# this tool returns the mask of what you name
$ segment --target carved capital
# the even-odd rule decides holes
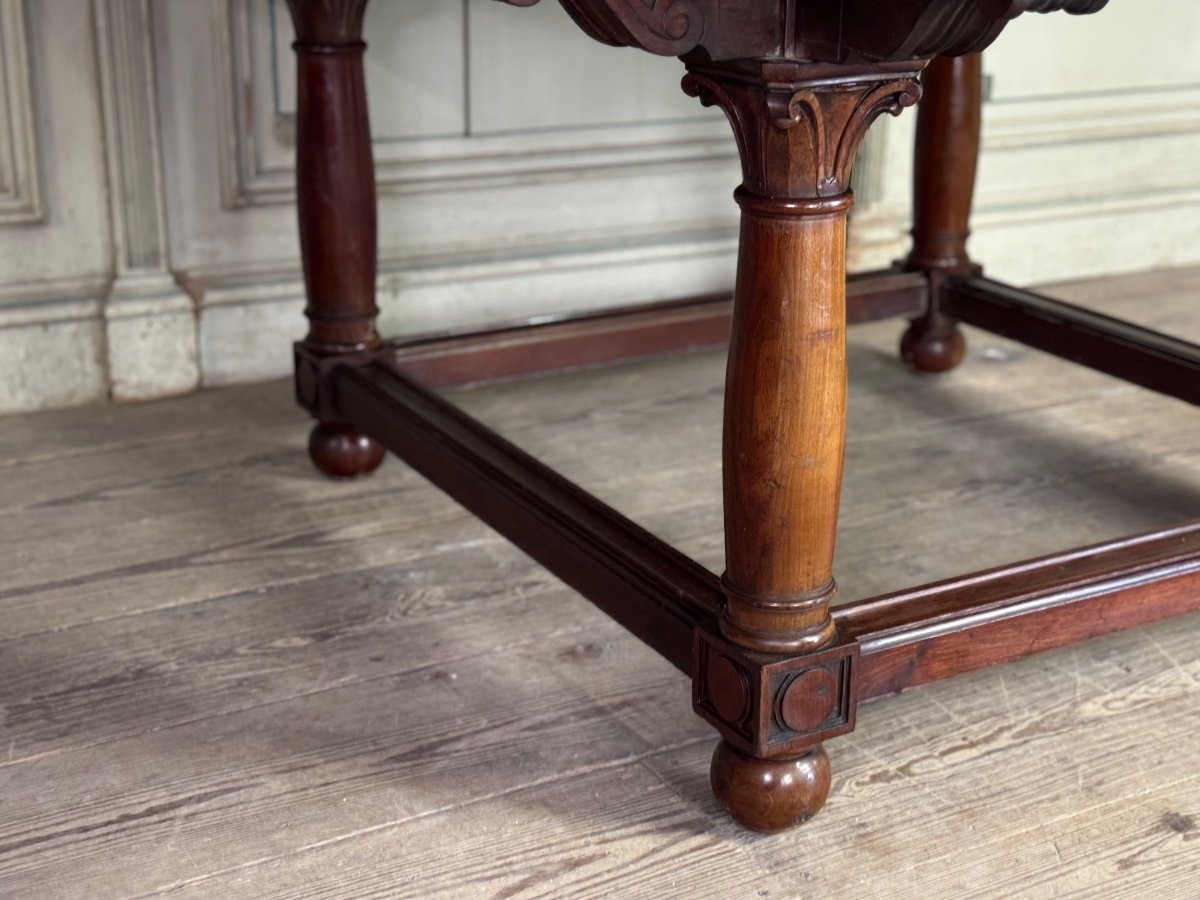
[[[858,146],[871,122],[884,111],[895,115],[920,99],[919,64],[876,66],[859,70],[783,61],[750,61],[734,64],[718,64],[690,58],[682,89],[705,104],[722,107],[733,128],[741,156],[745,190],[764,197],[811,200],[841,196],[847,192],[853,162]]]
[[[829,738],[852,731],[855,723],[858,646],[855,642],[837,643],[814,652],[788,657],[756,654],[701,630],[696,631],[692,705],[698,714],[717,728],[728,742],[746,753],[762,759],[793,757]]]

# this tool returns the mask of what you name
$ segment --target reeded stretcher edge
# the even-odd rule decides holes
[[[693,634],[698,628],[715,635],[723,598],[719,578],[412,379],[385,356],[368,365],[336,367],[329,375],[337,411],[407,462],[687,674],[693,674]],[[856,699],[874,697],[1144,623],[1200,609],[1200,521],[1188,525],[1026,561],[836,607],[833,614],[840,633],[860,645],[861,659],[855,681]]]
[[[966,323],[1169,396],[1200,405],[1200,346],[1074,305],[982,277],[972,277],[949,282],[941,302],[942,311]]]
[[[1134,536],[996,568],[837,607],[832,611],[840,632],[861,644],[860,699],[867,699],[1139,625],[1200,609],[1200,521],[1170,529]]]

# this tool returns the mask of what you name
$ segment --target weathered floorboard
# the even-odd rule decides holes
[[[706,786],[710,730],[690,713],[688,683],[663,661],[393,459],[367,482],[331,485],[309,470],[301,448],[307,426],[282,385],[267,384],[152,404],[8,417],[0,435],[0,897],[293,896],[947,897],[1162,896],[1199,880],[1200,615],[1149,626],[865,704],[855,733],[830,742],[836,785],[827,809],[806,828],[768,839],[742,833],[720,813]],[[837,571],[845,600],[1177,522],[1200,514],[1200,419],[1184,405],[975,331],[967,364],[940,379],[909,376],[895,360],[896,322],[851,329],[851,423]],[[722,355],[712,351],[459,392],[454,398],[500,431],[715,570],[722,565],[719,458]],[[1193,338],[1200,334],[1200,269],[1049,288],[1046,292]]]

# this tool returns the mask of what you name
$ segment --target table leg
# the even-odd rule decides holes
[[[918,110],[914,173],[914,212],[913,247],[906,263],[908,268],[926,271],[930,277],[929,309],[922,317],[912,320],[901,340],[901,357],[916,370],[936,373],[951,369],[963,359],[966,343],[955,319],[944,314],[940,307],[943,280],[948,276],[978,273],[980,269],[970,261],[966,250],[979,147],[982,96],[981,54],[961,57],[936,57],[922,74],[923,99]]]
[[[297,133],[297,180],[299,227],[310,327],[301,347],[315,357],[352,357],[376,350],[382,343],[375,329],[376,211],[374,175],[363,69],[362,19],[367,0],[288,0],[297,36],[295,45],[298,67]],[[385,454],[381,445],[354,427],[330,414],[319,414],[309,440],[309,453],[318,470],[335,479],[365,475],[377,468]]]
[[[742,156],[744,181],[736,194],[742,216],[733,328],[727,374],[723,452],[726,547],[725,608],[720,626],[726,638],[740,647],[763,654],[794,654],[822,650],[838,640],[829,607],[835,590],[832,568],[844,450],[846,387],[845,352],[845,242],[847,213],[853,201],[847,185],[856,146],[875,115],[913,103],[919,94],[911,71],[814,71],[799,64],[761,63],[715,64],[699,61],[690,65],[684,89],[724,109],[732,122]],[[776,831],[813,816],[823,804],[831,782],[829,764],[818,738],[807,747],[790,744],[785,756],[760,759],[724,741],[713,756],[712,782],[715,793],[736,819],[754,830]],[[822,697],[808,697],[805,684],[752,711],[736,676],[724,674],[720,657],[700,676],[707,680],[701,692],[733,718],[749,715],[779,718],[782,729],[818,734],[832,700],[828,679],[820,674],[811,683]],[[773,727],[760,722],[748,730],[758,733]]]

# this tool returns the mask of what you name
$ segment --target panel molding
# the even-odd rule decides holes
[[[529,182],[568,181],[593,174],[610,175],[617,171],[737,159],[736,148],[724,120],[698,118],[697,122],[675,121],[658,124],[614,125],[508,134],[437,137],[408,140],[374,140],[377,191],[381,195],[511,186]],[[222,204],[226,209],[294,203],[294,175],[291,163],[294,120],[290,114],[254,107],[253,4],[264,0],[210,0],[214,21],[215,65],[218,76],[218,141]],[[253,124],[269,116],[274,147],[262,146]]]
[[[153,64],[150,46],[150,14],[147,0],[94,0],[107,163],[111,193],[111,214],[117,248],[116,263],[118,271],[166,271],[166,231]]]
[[[732,289],[737,243],[736,231],[717,230],[673,242],[584,249],[545,256],[538,254],[500,258],[449,256],[381,260],[377,285],[381,331],[389,336],[461,329],[611,306],[668,299]],[[200,300],[200,349],[204,386],[217,386],[287,375],[292,366],[291,343],[303,336],[304,284],[298,268],[281,266],[276,268],[213,267],[188,277],[189,290]]]
[[[985,103],[979,179],[972,221],[975,233],[1090,217],[1105,218],[1200,204],[1200,181],[1193,162],[1200,151],[1200,85],[1183,85],[1168,89],[1158,86],[1104,93],[1079,93]],[[911,210],[907,173],[912,151],[903,148],[904,158],[882,190],[884,198],[872,207],[872,213],[907,230]],[[1179,259],[1179,264],[1194,262],[1195,258]],[[907,135],[893,146],[908,142]]]
[[[109,281],[87,276],[41,280],[30,283],[0,285],[0,367],[4,388],[0,393],[0,414],[4,413],[70,406],[103,398],[108,393],[100,313]]]
[[[985,104],[984,152],[1052,145],[1065,145],[1112,140],[1140,139],[1165,135],[1200,133],[1200,89],[1199,85],[1156,86],[1107,92],[1091,92],[1039,97],[1005,99]]]
[[[1028,222],[1139,213],[1168,206],[1195,205],[1200,192],[1194,161],[1200,149],[1200,86],[1165,91],[1160,88],[1102,94],[1079,94],[986,105],[981,153],[981,178],[976,221],[978,228],[1006,227]]]
[[[187,392],[199,383],[195,318],[191,299],[176,283],[169,267],[163,180],[149,0],[93,0],[98,54],[114,252],[114,276],[103,310],[111,396],[121,400],[147,399]]]
[[[36,223],[44,220],[45,212],[38,155],[37,125],[33,110],[32,87],[32,73],[28,50],[28,35],[23,0],[0,0],[0,226]]]

